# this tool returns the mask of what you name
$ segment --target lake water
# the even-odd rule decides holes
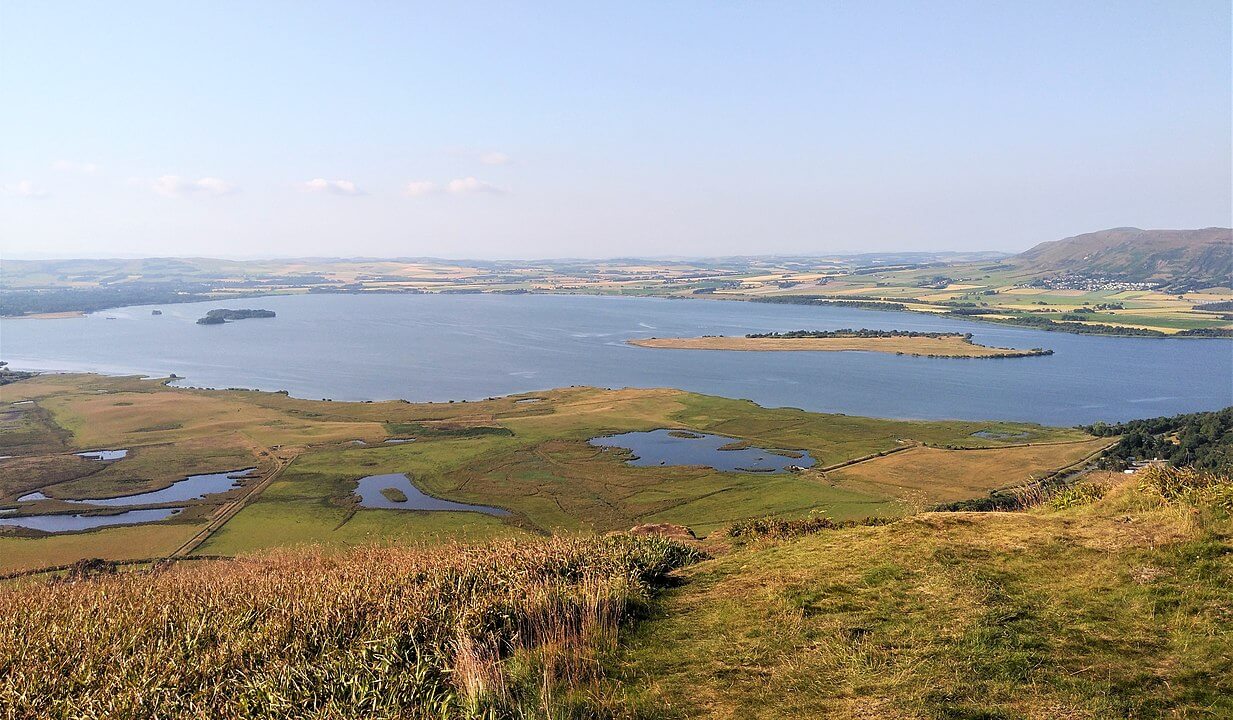
[[[395,473],[369,476],[358,480],[356,493],[359,497],[361,506],[367,508],[434,511],[463,511],[478,512],[498,516],[509,516],[508,511],[494,507],[454,502],[429,496],[416,487],[405,474]],[[384,496],[381,489],[392,488],[400,491],[407,497],[406,501],[394,501]]]
[[[183,508],[154,508],[156,509],[134,510],[108,515],[46,515],[0,518],[0,525],[9,525],[55,533],[64,532],[77,532],[106,526],[149,523],[164,520],[176,513],[180,512]]]
[[[105,461],[113,461],[125,458],[129,450],[123,449],[117,450],[102,450],[82,452],[76,453],[77,456],[92,460]]]
[[[1233,406],[1233,340],[1121,338],[1045,332],[914,313],[708,300],[531,295],[303,295],[162,306],[163,316],[151,316],[151,306],[114,309],[74,319],[0,321],[0,357],[20,369],[184,376],[183,385],[283,390],[304,398],[434,400],[473,399],[573,385],[671,387],[755,401],[763,405],[885,417],[1020,420],[1062,425],[1165,415]],[[629,338],[848,328],[972,332],[977,343],[1016,348],[1051,347],[1053,356],[1010,359],[923,358],[859,352],[764,353],[649,349],[626,345]],[[194,324],[206,310],[219,307],[255,307],[277,311],[275,319],[210,326]]]
[[[706,466],[720,471],[774,473],[787,472],[790,465],[805,468],[814,466],[815,461],[807,452],[799,451],[800,457],[796,458],[755,447],[724,449],[728,445],[741,441],[733,437],[665,429],[643,432],[632,432],[595,438],[589,441],[593,446],[622,448],[628,450],[635,456],[626,463],[638,467],[661,466]]]
[[[62,500],[69,503],[116,507],[150,505],[203,499],[208,495],[225,493],[239,486],[239,480],[256,468],[249,468],[242,470],[217,473],[192,475],[173,483],[169,487],[154,491],[107,498]],[[17,500],[49,499],[40,492],[25,496]]]

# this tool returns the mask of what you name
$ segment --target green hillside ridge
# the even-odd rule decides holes
[[[1229,286],[1233,278],[1233,230],[1218,227],[1180,230],[1149,230],[1127,227],[1094,232],[1042,243],[1010,259],[1008,263],[1035,270],[1115,277],[1128,281],[1159,282],[1169,285],[1185,284],[1191,287]]]

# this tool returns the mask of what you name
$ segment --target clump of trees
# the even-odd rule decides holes
[[[815,513],[805,518],[788,519],[769,517],[753,518],[736,522],[726,529],[727,536],[736,539],[785,539],[818,533],[823,531],[863,526],[877,526],[893,523],[894,518],[872,516],[857,520],[836,521],[824,515]]]
[[[1188,337],[1233,337],[1233,330],[1222,328],[1199,328],[1195,329],[1190,329],[1179,331],[1175,336]]]
[[[783,332],[751,333],[744,337],[752,339],[803,339],[836,338],[956,338],[972,343],[972,333],[914,331],[910,330],[876,330],[863,328],[858,330],[846,329],[825,331],[817,330],[799,330]],[[1054,351],[1037,347],[1026,350],[1009,350],[997,353],[977,356],[983,358],[1016,358],[1053,355]],[[915,356],[928,357],[955,357],[948,354],[935,354],[909,353]],[[910,354],[900,351],[897,355]]]
[[[900,337],[919,338],[934,338],[959,337],[969,341],[973,333],[942,332],[930,332],[907,330],[879,330],[862,328],[858,329],[845,328],[837,330],[798,330],[783,332],[753,333],[747,334],[746,338],[896,338]]]
[[[38,374],[34,372],[24,371],[15,371],[8,367],[7,361],[0,361],[0,385],[4,385],[33,377]]]
[[[209,310],[206,315],[195,322],[201,325],[209,325],[222,324],[228,321],[256,318],[272,318],[276,316],[275,311],[260,309],[242,309],[238,310],[224,309]]]
[[[864,309],[885,310],[908,310],[907,306],[899,302],[885,302],[865,300],[847,300],[831,299],[821,296],[784,295],[752,298],[752,302],[782,304],[847,307]]]
[[[147,283],[135,283],[117,287],[84,288],[32,290],[10,290],[0,291],[0,315],[7,316],[60,312],[91,312],[116,307],[149,304],[163,304],[200,301],[210,299],[204,292],[207,288],[199,284]]]
[[[1085,431],[1098,436],[1121,436],[1117,444],[1108,450],[1102,459],[1104,466],[1123,469],[1133,462],[1159,458],[1174,466],[1190,466],[1203,469],[1233,468],[1233,406],[1219,411],[1193,413],[1139,420],[1113,424],[1099,423],[1083,427]]]
[[[1064,331],[1082,334],[1092,334],[1149,337],[1163,337],[1167,334],[1157,330],[1098,324],[1089,324],[1071,321],[1057,321],[1037,315],[1018,314],[1006,317],[988,317],[984,319],[1005,324],[1024,326],[1046,331]],[[953,315],[987,315],[993,313],[1006,312],[993,309],[979,308],[957,308],[947,313]],[[1185,331],[1178,334],[1190,334]]]

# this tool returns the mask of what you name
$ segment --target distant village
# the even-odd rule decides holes
[[[1023,284],[1018,287],[1043,288],[1057,290],[1077,290],[1086,292],[1101,291],[1141,291],[1154,290],[1162,286],[1159,282],[1138,282],[1099,276],[1094,276],[1079,274],[1063,274],[1054,276],[1039,278]]]

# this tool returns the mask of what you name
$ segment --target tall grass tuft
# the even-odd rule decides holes
[[[770,517],[756,518],[736,522],[726,529],[727,536],[736,539],[757,539],[761,538],[781,540],[813,534],[825,531],[861,526],[877,526],[894,522],[894,518],[870,517],[859,520],[834,521],[823,514],[815,512],[805,518],[787,519]]]
[[[1229,468],[1217,471],[1195,469],[1191,467],[1176,467],[1164,465],[1152,465],[1138,472],[1138,488],[1140,492],[1169,504],[1182,504],[1194,506],[1212,506],[1233,513],[1233,474]]]
[[[370,718],[555,717],[559,697],[572,696],[599,672],[598,655],[666,573],[698,558],[695,550],[655,537],[572,538],[412,549],[373,546],[340,555],[302,549],[146,573],[126,573],[73,582],[0,587],[0,718],[210,717],[223,718]]]

